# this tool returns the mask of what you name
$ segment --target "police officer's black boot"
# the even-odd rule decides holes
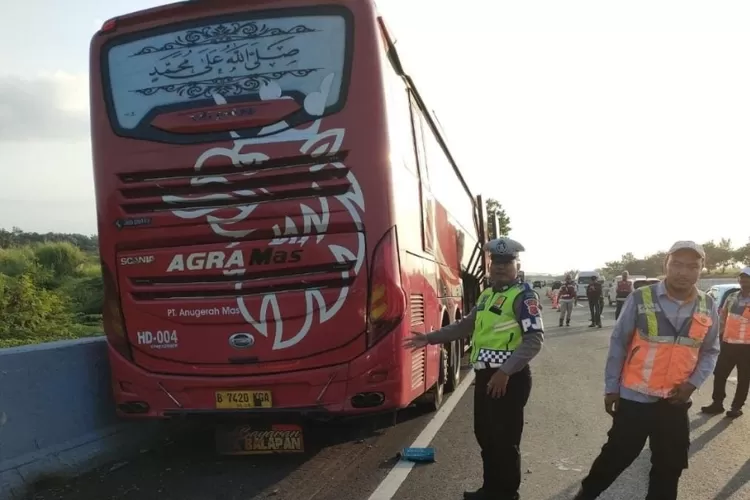
[[[478,490],[474,491],[466,491],[463,496],[464,500],[491,500],[488,493],[482,488]]]
[[[723,406],[720,402],[714,402],[707,406],[702,407],[701,410],[704,413],[712,415],[716,415],[724,412],[725,410]]]
[[[727,410],[726,416],[730,418],[737,418],[743,415],[743,411],[737,408],[733,408],[728,411]]]

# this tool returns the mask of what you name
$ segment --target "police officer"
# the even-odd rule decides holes
[[[471,362],[476,374],[474,401],[474,428],[483,461],[483,485],[479,490],[463,493],[466,500],[518,500],[521,479],[520,443],[524,424],[524,409],[529,397],[532,383],[529,362],[540,352],[543,342],[543,326],[539,297],[529,284],[519,280],[517,264],[518,253],[525,250],[521,244],[506,236],[487,242],[486,249],[491,255],[490,279],[492,286],[481,293],[475,307],[460,321],[428,334],[415,334],[405,341],[407,348],[421,348],[428,344],[441,344],[472,336]]]

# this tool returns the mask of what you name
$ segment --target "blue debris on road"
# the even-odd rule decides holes
[[[404,460],[415,462],[431,463],[435,461],[435,457],[434,448],[404,448],[400,454],[400,458]]]

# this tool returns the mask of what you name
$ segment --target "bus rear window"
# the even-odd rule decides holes
[[[343,15],[264,15],[254,12],[252,18],[236,16],[218,23],[215,17],[198,24],[171,26],[114,39],[105,50],[103,61],[105,65],[105,83],[115,124],[125,134],[149,122],[156,114],[218,104],[290,97],[299,102],[306,119],[331,112],[343,100],[347,60],[347,21]]]

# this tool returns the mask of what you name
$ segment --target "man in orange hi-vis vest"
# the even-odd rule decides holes
[[[726,396],[726,382],[733,369],[737,367],[737,385],[731,408],[726,414],[729,418],[737,418],[743,414],[742,409],[746,401],[750,387],[750,266],[741,270],[739,277],[740,289],[729,294],[720,313],[723,330],[721,337],[721,350],[714,373],[713,403],[702,408],[703,412],[709,414],[718,414],[724,412],[723,402]]]
[[[688,410],[692,404],[691,395],[712,373],[719,353],[718,314],[712,298],[697,289],[696,285],[705,262],[705,252],[701,246],[691,241],[679,241],[672,246],[665,261],[665,279],[657,284],[635,290],[626,300],[612,334],[605,376],[605,409],[614,419],[608,438],[575,499],[580,500],[593,500],[606,490],[640,453],[648,438],[652,454],[647,500],[676,500],[679,480],[683,470],[688,467],[689,431]]]

